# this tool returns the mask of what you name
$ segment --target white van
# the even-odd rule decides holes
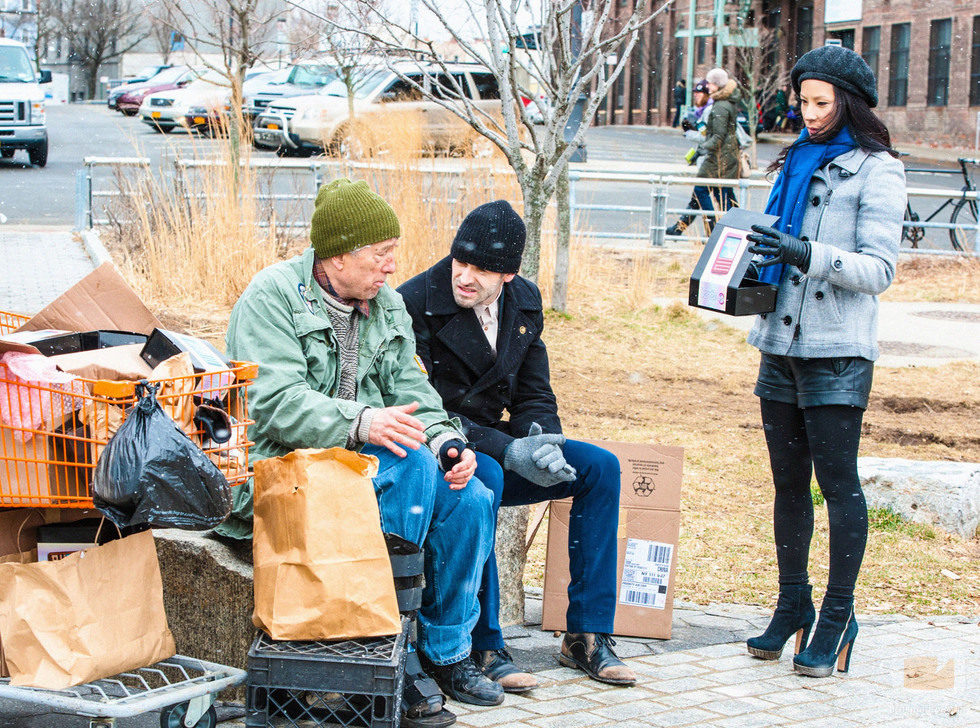
[[[0,158],[10,159],[18,149],[27,150],[31,164],[41,167],[46,165],[48,150],[48,142],[44,101],[45,96],[39,84],[51,82],[51,71],[36,71],[27,47],[22,43],[0,37]]]

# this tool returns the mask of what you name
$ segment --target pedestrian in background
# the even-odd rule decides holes
[[[736,129],[739,106],[742,102],[743,95],[736,81],[722,68],[714,68],[707,73],[705,78],[712,102],[711,112],[707,121],[704,139],[699,146],[698,155],[701,159],[697,176],[703,178],[737,179],[740,175],[739,146]],[[716,205],[723,212],[737,205],[732,187],[698,185],[695,190],[701,209],[708,211],[714,210]],[[714,217],[706,216],[705,221],[709,236],[714,223]]]
[[[683,79],[677,81],[672,91],[674,107],[674,114],[671,126],[676,128],[679,124],[681,110],[686,101],[686,81]]]
[[[839,46],[822,46],[802,56],[790,74],[806,126],[796,141],[782,151],[768,170],[778,172],[766,211],[779,217],[774,227],[753,226],[751,251],[762,256],[759,279],[779,285],[775,312],[758,316],[747,341],[762,351],[757,387],[775,489],[773,519],[779,582],[778,606],[765,633],[746,642],[751,655],[764,659],[777,659],[790,636],[798,635],[793,668],[802,675],[821,677],[847,671],[858,628],[854,612],[854,590],[867,541],[867,507],[857,474],[857,456],[864,410],[867,406],[877,348],[878,295],[888,287],[894,275],[906,201],[904,169],[890,143],[889,131],[871,110],[877,103],[877,82],[869,66],[857,53]],[[809,483],[814,472],[829,515],[829,579],[812,640],[806,643],[816,617],[807,569],[813,526],[813,504]]]
[[[696,144],[687,154],[685,158],[690,166],[698,163],[697,150],[704,138],[712,102],[706,80],[699,80],[694,87],[692,95],[693,107],[688,110],[681,123],[685,136]],[[666,229],[665,234],[671,236],[680,236],[696,218],[696,214],[685,214],[675,223]],[[693,193],[687,204],[687,209],[698,210],[700,206],[697,194]]]

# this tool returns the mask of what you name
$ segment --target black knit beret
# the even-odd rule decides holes
[[[502,273],[518,273],[526,240],[526,228],[522,219],[506,201],[496,200],[479,206],[469,213],[460,225],[451,247],[451,257],[463,263],[468,263],[487,271]]]
[[[798,60],[791,72],[791,80],[794,91],[799,94],[801,81],[809,79],[817,79],[827,82],[863,97],[872,108],[878,104],[877,84],[874,74],[869,66],[859,54],[842,46],[826,45],[810,50]]]

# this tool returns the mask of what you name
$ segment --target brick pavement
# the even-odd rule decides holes
[[[630,689],[601,685],[568,668],[556,667],[537,672],[543,686],[525,695],[508,695],[501,707],[481,708],[451,703],[450,708],[459,715],[459,728],[567,728],[615,726],[716,726],[720,728],[758,728],[790,725],[800,728],[873,726],[883,728],[912,728],[980,726],[980,631],[977,618],[939,617],[928,620],[914,620],[897,616],[870,618],[859,615],[860,628],[849,673],[819,680],[794,674],[788,649],[779,661],[762,661],[748,656],[742,640],[670,650],[673,641],[618,641],[632,654],[639,648],[660,653],[627,658],[640,677],[638,685]],[[675,611],[675,629],[714,620],[715,625],[687,635],[687,639],[706,640],[705,629],[740,631],[739,623],[751,625],[744,635],[765,624],[769,614],[757,608],[728,605],[704,608],[689,605]],[[549,634],[536,639],[540,648],[553,655],[560,642]],[[523,640],[509,640],[514,647]]]
[[[13,226],[0,224],[0,253],[3,263],[4,273],[0,278],[0,309],[19,313],[34,314],[94,269],[94,262],[83,245],[75,239],[68,227]]]

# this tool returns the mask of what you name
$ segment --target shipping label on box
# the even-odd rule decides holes
[[[617,583],[614,633],[618,635],[668,639],[671,633],[672,609],[680,520],[679,507],[683,460],[683,448],[675,447],[613,442],[592,442],[616,455],[621,465],[620,506],[617,528]],[[565,630],[568,599],[569,573],[568,546],[571,500],[552,501],[550,512],[544,585],[542,627],[546,630]]]

